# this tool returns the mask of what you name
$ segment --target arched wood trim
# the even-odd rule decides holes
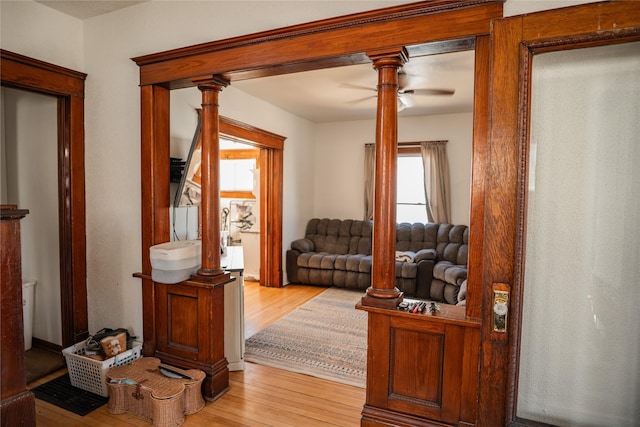
[[[34,59],[1,49],[1,62],[0,66],[2,85],[5,86],[57,97],[58,101],[58,174],[60,250],[62,344],[65,348],[88,337],[87,291],[86,286],[86,233],[85,200],[84,139],[84,86],[86,74]]]

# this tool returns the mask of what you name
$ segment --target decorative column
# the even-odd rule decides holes
[[[374,200],[374,216],[372,254],[373,258],[372,273],[372,283],[361,300],[363,305],[394,309],[403,298],[403,294],[395,286],[395,254],[397,157],[398,69],[409,59],[405,48],[395,48],[367,53],[378,73],[376,133],[376,166]]]
[[[191,279],[216,282],[216,276],[223,275],[224,271],[220,268],[220,210],[219,169],[219,94],[229,83],[225,78],[213,76],[203,80],[194,80],[202,94],[201,157],[201,194],[200,215],[202,219],[202,264],[196,275]]]

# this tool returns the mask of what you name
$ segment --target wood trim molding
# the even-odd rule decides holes
[[[182,48],[131,59],[140,66],[140,85],[159,84],[173,89],[193,86],[192,79],[196,76],[221,75],[232,81],[302,71],[371,62],[364,53],[384,49],[438,42],[445,40],[466,39],[481,34],[488,34],[490,19],[502,16],[502,1],[495,0],[455,1],[437,0],[406,5],[284,28],[276,30]]]
[[[432,0],[374,10],[305,23],[294,26],[275,29],[212,42],[205,43],[143,56],[132,58],[139,66],[143,66],[196,55],[269,42],[284,39],[298,38],[303,36],[320,33],[330,32],[340,29],[360,27],[366,25],[409,18],[451,10],[467,8],[484,4],[501,3],[494,0],[468,0],[456,1],[453,5],[450,0]]]
[[[86,74],[4,50],[0,50],[0,74],[2,86],[58,97],[58,197],[60,240],[60,263],[62,342],[65,347],[85,339],[88,335],[87,293],[86,286],[86,228],[85,205],[84,120],[84,87]]]
[[[31,58],[6,50],[0,49],[0,55],[2,59],[2,68],[0,72],[3,85],[21,89],[32,90],[38,93],[60,96],[73,96],[84,97],[84,85],[87,75],[83,73],[35,59]]]
[[[451,49],[439,52],[458,51],[470,40],[489,35],[492,19],[502,17],[502,1],[455,1],[433,0],[306,24],[149,55],[132,59],[140,66],[140,86],[168,89],[193,86],[195,80],[209,76],[222,76],[231,82],[251,78],[324,68],[331,66],[370,63],[373,58],[381,62],[374,53],[398,51],[420,52],[420,47],[443,43]],[[412,419],[424,425],[440,425],[457,421],[470,425],[475,424],[480,323],[474,319],[465,319],[465,309],[460,307],[455,318],[442,311],[437,322],[447,323],[444,339],[451,343],[449,350],[463,366],[462,372],[441,366],[447,376],[457,380],[450,383],[452,399],[440,419],[408,416],[389,406],[384,408],[404,420]],[[261,204],[261,227],[273,251],[261,251],[261,263],[268,271],[261,270],[261,279],[266,276],[267,286],[278,286],[282,281],[282,223],[266,223],[266,218],[282,218],[283,175],[261,174],[261,187],[272,191],[270,204]],[[389,301],[384,307],[369,305],[367,309],[378,308],[391,317],[397,316],[395,301],[402,298],[393,287],[393,279],[380,281],[382,271],[379,277],[372,277],[372,283],[385,284],[367,298]],[[272,149],[261,147],[260,161],[262,170],[283,170],[283,149]],[[370,352],[388,357],[390,349],[374,337],[386,331],[369,327]],[[385,392],[385,385],[372,380],[387,373],[369,371],[367,399]],[[395,371],[395,376],[415,377],[415,358],[409,363],[405,363]],[[382,416],[370,414],[370,418],[363,417],[362,426],[385,425]],[[378,215],[378,228],[388,227],[392,215]],[[398,85],[381,66],[386,77],[380,82],[386,87]],[[382,138],[387,145],[393,138],[392,157],[396,156],[395,140],[387,131]],[[152,137],[154,126],[143,126],[143,139]],[[389,240],[393,233],[384,233],[383,247],[393,247]],[[393,119],[385,117],[389,122],[384,127],[386,131],[393,130]],[[394,191],[388,190],[386,201],[394,200]],[[381,108],[385,114],[395,114],[393,108]],[[390,98],[395,101],[397,95],[392,91]],[[381,261],[394,259],[383,256]],[[377,384],[377,390],[368,390]],[[475,102],[487,102],[486,98]],[[433,321],[425,318],[425,324]],[[389,102],[382,105],[397,105]],[[464,414],[464,420],[457,415]]]
[[[220,119],[220,133],[244,140],[248,144],[260,148],[271,148],[281,150],[284,148],[284,143],[286,137],[273,133],[227,117],[221,116]]]
[[[260,228],[261,232],[260,245],[260,286],[275,287],[283,286],[282,234],[283,194],[284,144],[286,137],[225,117],[220,117],[220,133],[231,137],[240,139],[244,142],[259,149],[257,167],[262,171],[260,175]]]
[[[493,282],[511,284],[510,320],[508,339],[491,339],[491,308],[489,303],[483,308],[482,349],[480,363],[479,426],[510,425],[528,425],[527,421],[518,419],[516,414],[520,344],[526,228],[526,202],[530,111],[531,67],[533,55],[542,53],[628,42],[640,40],[640,2],[611,1],[589,4],[496,20],[492,31],[493,69],[502,71],[493,74],[491,83],[489,148],[486,161],[486,194],[483,266],[483,299],[490,302]]]

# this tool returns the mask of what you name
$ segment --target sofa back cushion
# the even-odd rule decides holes
[[[467,265],[468,243],[468,227],[464,225],[438,224],[428,223],[427,224],[417,223],[412,224],[406,223],[401,223],[396,225],[396,250],[401,251],[411,251],[416,252],[422,249],[436,249],[438,256],[438,261],[445,260],[457,265]]]
[[[422,249],[435,249],[438,254],[438,261],[445,260],[457,265],[466,265],[468,250],[468,227],[465,225],[409,223],[402,223],[396,225],[396,250],[417,252]],[[372,255],[372,221],[366,221],[346,219],[346,220],[322,218],[314,218],[309,221],[306,228],[305,237],[314,243],[316,252],[325,252],[333,254],[352,255],[359,254]]]
[[[456,265],[467,265],[468,247],[468,227],[464,225],[441,224],[438,233],[438,243],[437,248],[438,256],[438,260],[444,260]]]
[[[306,228],[305,237],[315,243],[315,252],[325,252],[335,254],[358,254],[371,255],[371,241],[372,229],[370,221],[329,219],[325,218],[321,219],[315,218],[309,221]]]

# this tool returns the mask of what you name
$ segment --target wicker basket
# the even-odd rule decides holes
[[[109,397],[109,391],[106,381],[106,374],[108,370],[115,366],[127,364],[141,357],[142,343],[138,342],[134,342],[132,348],[103,361],[97,360],[84,356],[86,352],[86,343],[84,341],[62,350],[66,363],[70,378],[71,385],[78,388],[106,397]]]

